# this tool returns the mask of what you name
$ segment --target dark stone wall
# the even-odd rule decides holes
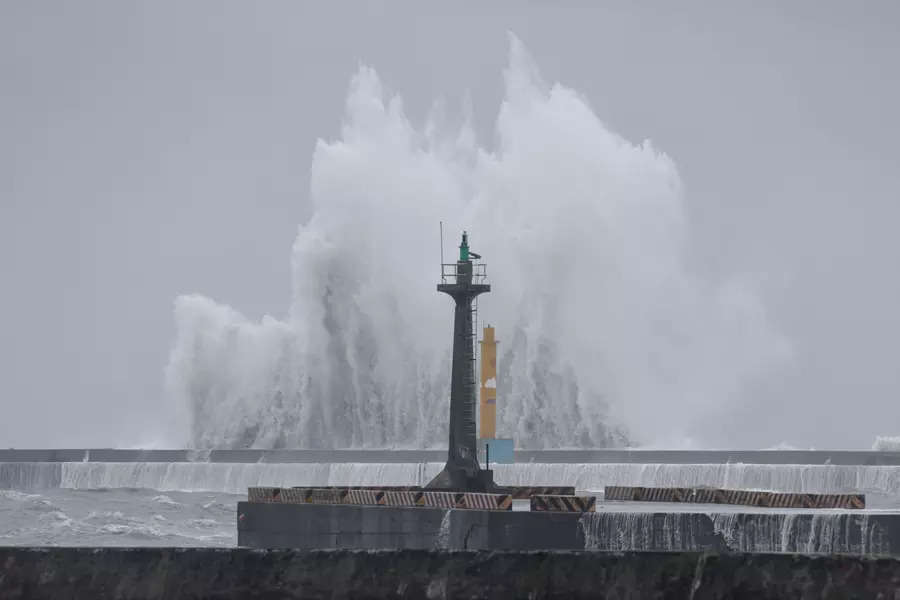
[[[185,598],[241,599],[246,598],[603,598],[622,600],[641,598],[677,599],[768,598],[895,598],[900,591],[900,560],[786,555],[705,555],[689,553],[485,552],[373,551],[325,551],[149,548],[131,549],[56,548],[52,549],[0,548],[0,597],[29,599],[56,598],[136,599]]]

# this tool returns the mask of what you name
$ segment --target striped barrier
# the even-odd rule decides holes
[[[301,491],[306,503],[321,504],[341,504],[345,503],[345,498],[350,490],[324,489],[310,489]]]
[[[503,486],[503,492],[508,493],[515,499],[528,499],[535,495],[574,495],[575,491],[573,486]]]
[[[414,486],[323,486],[319,487],[297,487],[285,488],[263,487],[248,487],[248,501],[253,502],[286,503],[344,503],[363,504],[363,498],[373,498],[377,500],[374,504],[383,504],[383,499],[380,495],[358,494],[354,492],[379,492],[419,490],[422,488]],[[348,495],[353,492],[354,501],[347,500]]]
[[[376,485],[372,486],[317,486],[313,487],[309,486],[295,486],[291,489],[322,489],[345,490],[370,490],[393,491],[414,491],[423,490],[422,486],[397,486]]]
[[[273,503],[287,503],[292,504],[313,503],[326,504],[343,503],[347,490],[323,488],[277,488],[253,487],[248,489],[248,501],[252,502]]]
[[[306,503],[308,494],[312,490],[297,488],[252,487],[248,489],[248,501],[260,503]]]
[[[297,490],[304,494],[308,493],[308,490],[342,490],[347,491],[351,490],[370,491],[421,491],[431,493],[446,493],[436,491],[432,492],[419,486],[296,486],[291,488],[258,487],[250,488],[249,494],[254,497],[249,501],[260,502],[270,501],[281,502],[276,498],[285,490]],[[502,486],[494,493],[509,495],[515,500],[528,499],[534,495],[575,495],[574,487],[570,486]]]
[[[278,501],[272,499],[276,497],[275,490],[277,489],[280,495],[280,488],[249,487],[248,490],[248,502],[263,503]]]
[[[424,492],[420,491],[384,491],[384,504],[388,506],[424,506]]]
[[[419,492],[385,492],[385,504],[393,506],[422,506],[435,508],[458,509],[503,510],[507,511],[512,510],[512,496],[508,494],[499,494],[433,491],[435,492],[421,491]]]
[[[596,512],[596,498],[592,496],[558,495],[533,495],[530,499],[530,507],[531,511],[540,512],[573,512],[577,513],[592,512]]]
[[[604,492],[604,500],[660,502],[690,502],[691,488],[660,488],[625,486],[606,486]]]
[[[344,500],[346,504],[361,505],[385,505],[385,490],[367,489],[349,489]]]
[[[248,489],[248,501],[257,503],[326,504],[375,505],[413,507],[417,506],[452,509],[512,510],[512,496],[508,494],[497,494],[477,493],[411,490],[376,488],[358,489],[354,488],[279,488],[253,487]]]
[[[458,502],[460,502],[463,495],[461,492],[454,492],[437,491],[433,492],[423,493],[423,498],[424,506],[438,508],[456,508]]]
[[[865,509],[865,494],[816,494],[706,488],[659,488],[624,486],[606,486],[605,491],[605,500],[620,501],[705,503],[714,504],[728,504],[778,508],[820,508]]]
[[[470,493],[463,493],[461,501],[458,501],[455,508],[489,510],[511,511],[513,497],[508,494]]]
[[[534,495],[574,495],[575,491],[573,486],[500,486],[495,493],[506,494],[511,495],[513,499],[528,499]],[[410,491],[422,491],[429,492],[429,490],[420,486],[392,486],[377,485],[373,486],[317,486],[314,488],[307,486],[297,486],[296,489],[329,489],[354,490]]]

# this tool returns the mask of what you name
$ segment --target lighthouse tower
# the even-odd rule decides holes
[[[445,468],[425,487],[439,489],[449,489],[461,491],[490,491],[495,489],[491,471],[481,469],[477,459],[476,419],[475,332],[473,324],[473,300],[480,294],[490,292],[490,285],[485,283],[485,264],[471,262],[481,256],[469,250],[467,233],[463,232],[459,252],[459,260],[454,264],[442,265],[442,283],[437,285],[437,290],[451,296],[455,303],[450,404],[450,417],[448,457]]]

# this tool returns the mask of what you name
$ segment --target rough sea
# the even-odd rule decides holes
[[[185,492],[119,488],[86,490],[66,489],[47,489],[36,491],[0,490],[0,545],[126,546],[236,546],[236,504],[244,495],[207,492]]]

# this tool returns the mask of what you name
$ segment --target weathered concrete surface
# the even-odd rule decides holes
[[[629,512],[600,509],[594,514],[515,512],[376,506],[253,503],[240,502],[237,511],[238,546],[255,548],[365,549],[559,550],[650,551],[781,552],[871,554],[900,556],[900,514],[852,511],[767,511],[719,513],[712,512]]]
[[[253,548],[358,549],[505,549],[514,550],[559,549],[580,550],[585,548],[584,530],[579,524],[579,514],[462,510],[414,507],[296,504],[273,504],[240,502],[237,510],[238,545]]]
[[[0,462],[209,462],[238,463],[417,463],[444,462],[447,457],[447,450],[340,450],[296,449],[286,450],[236,449],[193,450],[189,449],[156,450],[108,449],[0,449]],[[900,452],[837,450],[833,451],[777,450],[713,450],[707,451],[590,449],[586,450],[515,450],[516,463],[544,463],[567,464],[590,463],[643,464],[721,464],[732,463],[755,464],[858,465],[900,465]]]
[[[4,598],[85,598],[108,599],[207,598],[229,599],[274,598],[607,598],[620,600],[644,598],[676,599],[771,598],[895,598],[900,591],[900,560],[782,555],[705,555],[689,553],[634,553],[542,552],[518,553],[400,551],[382,552],[338,551],[330,552],[147,548],[134,549],[90,548],[42,549],[0,548],[0,595]]]

